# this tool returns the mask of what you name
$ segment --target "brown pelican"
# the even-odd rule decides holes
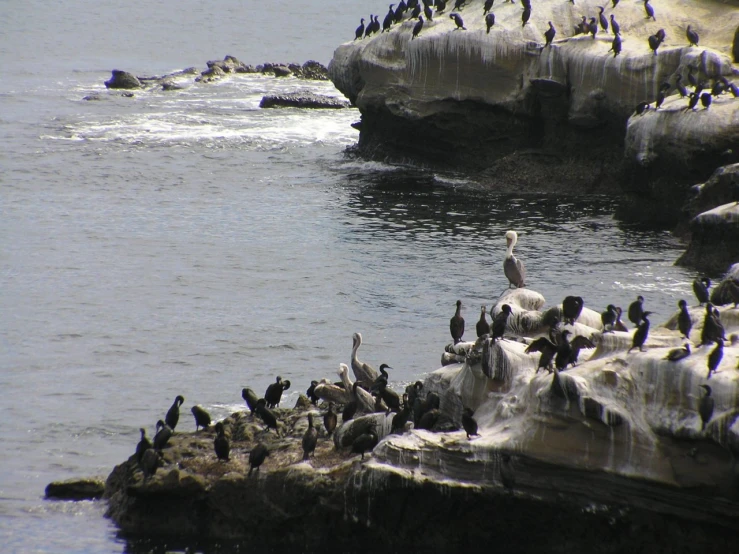
[[[514,288],[520,288],[525,287],[526,270],[524,264],[513,255],[513,249],[517,242],[517,233],[514,231],[508,231],[505,236],[507,243],[507,249],[504,261],[504,271],[505,275],[509,281],[509,289],[512,284]]]
[[[368,364],[365,363],[358,360],[357,356],[357,352],[362,343],[362,335],[358,332],[353,334],[353,345],[351,359],[351,367],[357,380],[363,382],[372,383],[377,379],[378,375],[377,370]]]
[[[340,364],[340,373],[343,382],[352,392],[353,400],[356,400],[358,409],[362,413],[374,413],[375,401],[371,394],[364,389],[358,386],[360,380],[358,379],[353,385],[348,375],[348,366],[345,364]]]

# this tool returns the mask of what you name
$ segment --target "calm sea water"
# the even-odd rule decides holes
[[[519,231],[518,255],[528,264],[530,286],[555,303],[567,294],[580,293],[597,310],[612,302],[623,306],[642,293],[660,322],[671,313],[679,297],[688,296],[694,273],[672,266],[681,246],[667,233],[623,226],[611,217],[616,202],[603,198],[499,196],[465,176],[363,161],[343,154],[358,138],[350,124],[360,117],[355,110],[316,112],[257,109],[263,93],[301,89],[339,96],[330,84],[249,75],[175,92],[145,91],[125,99],[102,86],[114,67],[141,75],[164,73],[232,55],[246,62],[329,60],[336,45],[351,38],[360,17],[387,9],[382,5],[321,0],[196,2],[192,1],[25,0],[0,2],[2,79],[0,83],[0,402],[0,549],[4,552],[122,552],[126,546],[97,503],[44,502],[44,486],[52,480],[106,474],[134,450],[140,425],[152,430],[178,393],[185,397],[181,427],[194,428],[188,409],[197,402],[219,418],[241,406],[240,389],[248,385],[262,392],[278,373],[294,383],[285,403],[292,404],[313,378],[334,377],[338,364],[349,360],[353,331],[363,332],[362,359],[391,364],[397,387],[437,368],[456,299],[462,299],[470,329],[483,303],[489,304],[506,286],[502,271],[506,229]],[[82,101],[90,93],[100,93],[101,101]]]

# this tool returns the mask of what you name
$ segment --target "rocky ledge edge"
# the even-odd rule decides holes
[[[114,468],[105,485],[108,514],[124,536],[243,543],[308,550],[351,549],[367,540],[378,548],[438,551],[495,544],[497,551],[570,552],[594,547],[599,552],[620,552],[632,547],[658,552],[727,552],[735,545],[739,520],[739,380],[738,309],[731,302],[717,309],[728,339],[717,371],[707,376],[707,362],[716,345],[700,345],[706,306],[691,306],[693,354],[676,362],[665,359],[669,351],[687,342],[676,329],[677,314],[649,332],[644,351],[631,350],[633,331],[603,332],[599,313],[585,307],[574,322],[560,327],[593,340],[595,347],[581,351],[579,364],[566,371],[537,371],[539,355],[525,350],[535,337],[548,336],[553,316],[562,319],[562,304],[546,308],[543,296],[527,288],[506,291],[491,311],[497,316],[505,303],[511,307],[504,340],[491,341],[490,336],[445,347],[441,367],[424,380],[422,391],[439,395],[439,410],[430,429],[413,428],[413,423],[391,433],[393,414],[365,414],[339,426],[331,440],[321,428],[314,456],[304,462],[301,443],[309,412],[319,417],[326,407],[315,407],[302,395],[295,409],[278,409],[279,435],[247,411],[234,413],[223,421],[231,446],[230,461],[218,461],[213,452],[214,430],[175,434],[162,452],[157,472],[145,478],[134,456]],[[350,452],[354,438],[372,428],[380,440],[373,451],[361,457]],[[249,475],[249,453],[260,442],[271,452],[261,468]],[[472,408],[480,436],[468,437],[459,428],[463,408]],[[728,281],[739,277],[737,265],[711,299],[724,303]],[[705,383],[712,389],[713,408],[708,416],[702,407]]]

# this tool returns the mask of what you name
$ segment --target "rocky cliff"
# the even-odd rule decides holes
[[[412,423],[391,434],[392,414],[378,413],[359,417],[338,428],[332,441],[321,431],[315,456],[302,462],[301,438],[306,428],[306,413],[326,411],[304,402],[295,410],[279,410],[279,434],[264,431],[258,419],[242,411],[224,420],[232,448],[230,462],[215,460],[212,431],[175,435],[162,453],[161,466],[153,476],[145,478],[133,457],[113,470],[106,485],[110,516],[128,537],[177,537],[181,540],[229,541],[264,548],[296,548],[301,551],[357,549],[359,545],[406,550],[442,551],[496,544],[496,551],[619,552],[632,548],[653,552],[727,552],[736,544],[739,515],[739,477],[735,460],[739,447],[739,347],[727,343],[719,369],[708,378],[707,359],[715,345],[699,347],[704,307],[691,307],[693,354],[675,363],[665,358],[671,349],[684,343],[673,319],[651,331],[643,351],[631,350],[633,332],[602,332],[598,314],[586,308],[575,322],[563,328],[592,339],[597,347],[582,350],[578,366],[564,371],[536,370],[540,354],[525,352],[534,337],[548,333],[552,315],[561,314],[561,305],[544,310],[544,298],[533,291],[518,288],[503,295],[493,313],[505,302],[512,307],[505,338],[492,343],[489,337],[445,349],[444,366],[426,378],[422,391],[440,395],[439,421],[428,429],[412,429]],[[379,444],[363,459],[351,452],[352,437],[370,428],[379,434]],[[272,452],[258,472],[248,476],[248,454],[259,441]],[[719,312],[728,337],[739,329],[739,310],[725,305]],[[463,406],[473,410],[480,434],[469,438],[459,428]],[[704,384],[710,384],[714,401],[710,415],[703,410]]]
[[[480,172],[478,177],[498,190],[609,192],[624,189],[635,201],[624,215],[641,219],[651,209],[650,220],[677,221],[689,186],[707,179],[717,166],[739,161],[739,101],[726,93],[714,98],[710,108],[686,112],[689,100],[678,95],[677,76],[687,86],[693,77],[708,88],[722,75],[732,82],[738,70],[731,57],[735,32],[739,26],[739,11],[735,2],[653,0],[656,20],[646,19],[643,3],[623,2],[603,12],[607,19],[612,14],[620,25],[621,53],[612,52],[614,35],[600,28],[595,36],[574,33],[582,16],[598,18],[598,6],[605,2],[541,0],[534,4],[530,19],[523,26],[521,4],[498,2],[492,7],[496,22],[487,33],[482,1],[468,1],[461,12],[466,30],[457,29],[447,10],[426,22],[415,40],[411,36],[416,21],[406,19],[386,32],[339,46],[328,69],[334,84],[362,111],[359,148],[364,155],[445,164]],[[641,102],[654,103],[664,82],[670,86],[661,108],[635,117],[634,108]],[[667,37],[654,55],[646,39],[662,28]],[[689,46],[685,30],[687,23],[700,33],[699,46]],[[543,44],[549,21],[558,31],[550,47]]]

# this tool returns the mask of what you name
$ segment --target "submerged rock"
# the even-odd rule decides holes
[[[276,108],[291,107],[317,109],[340,109],[349,107],[348,102],[341,100],[337,98],[323,95],[319,95],[308,92],[296,92],[277,95],[267,95],[262,98],[259,106],[262,108]]]
[[[86,479],[71,479],[63,481],[56,481],[49,484],[45,490],[45,495],[47,499],[70,500],[89,500],[98,499],[103,496],[105,488],[105,480],[98,478],[88,478]]]

